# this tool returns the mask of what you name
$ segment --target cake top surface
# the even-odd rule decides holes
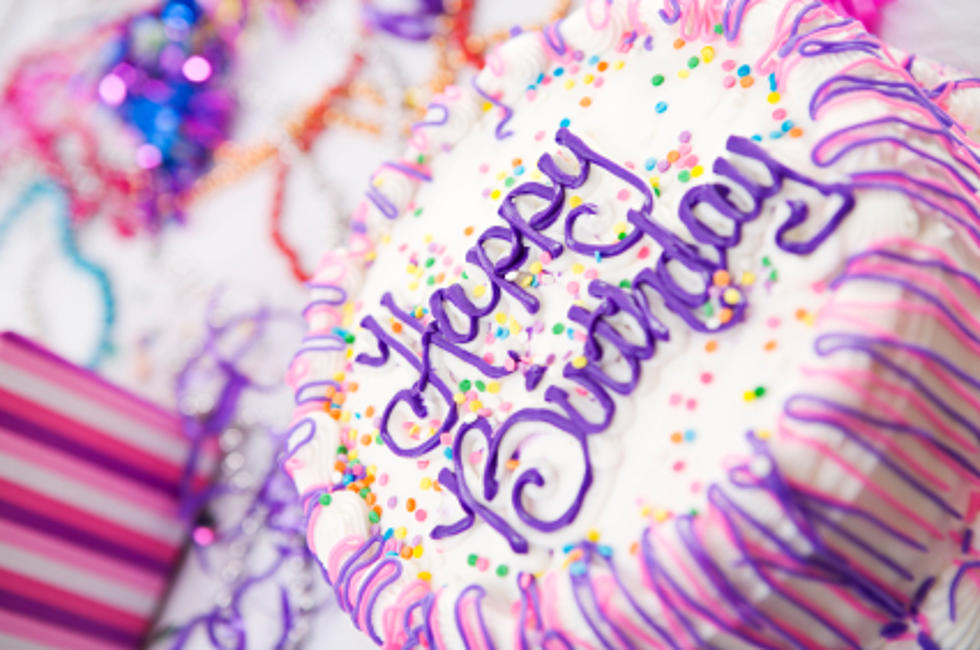
[[[542,32],[522,33],[494,52],[469,88],[449,88],[414,129],[404,158],[381,165],[353,222],[349,246],[326,255],[311,285],[308,334],[288,373],[298,399],[292,451],[285,462],[306,502],[310,546],[355,622],[380,643],[399,645],[416,634],[439,646],[511,643],[531,629],[574,646],[642,640],[664,647],[724,639],[757,644],[814,639],[860,645],[879,628],[824,621],[814,632],[792,618],[747,633],[735,623],[746,607],[779,589],[769,581],[723,580],[705,557],[739,559],[752,526],[740,512],[797,544],[816,546],[806,498],[862,503],[873,492],[894,511],[880,520],[898,539],[938,533],[964,495],[950,484],[939,509],[917,511],[919,499],[936,502],[920,478],[934,475],[933,463],[974,471],[963,436],[928,438],[929,458],[917,465],[912,449],[874,437],[881,397],[862,388],[889,360],[887,346],[904,337],[921,346],[933,341],[932,322],[911,304],[909,278],[918,279],[925,306],[949,300],[968,313],[977,296],[964,278],[977,271],[975,183],[980,162],[968,119],[977,100],[968,81],[889,48],[819,3],[761,1],[594,3]],[[644,588],[668,602],[686,587],[725,613],[686,629],[680,614],[647,621],[649,629],[617,632],[616,599]],[[934,280],[888,271],[897,263],[946,271],[964,285],[945,295]],[[808,428],[844,420],[870,444],[846,443]],[[865,558],[842,553],[817,565],[835,576],[847,574]],[[650,569],[658,552],[678,567],[662,589]],[[955,549],[932,554],[917,576],[949,565]],[[894,455],[914,471],[880,476],[876,466],[894,467]],[[588,590],[604,623],[594,623],[579,591]],[[534,604],[539,589],[554,604],[551,613]],[[866,595],[873,588],[855,579],[851,587]]]

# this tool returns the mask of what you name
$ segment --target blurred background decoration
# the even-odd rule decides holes
[[[515,26],[528,29],[557,21],[576,4],[563,0],[0,0],[0,330],[13,330],[0,347],[0,413],[7,445],[0,449],[0,547],[16,549],[17,562],[0,555],[0,646],[17,637],[41,646],[84,648],[99,641],[128,648],[136,636],[152,647],[371,647],[331,606],[328,590],[305,550],[305,517],[278,462],[292,404],[282,376],[303,332],[304,282],[321,253],[344,238],[347,220],[379,163],[399,158],[404,137],[435,95],[468,78]],[[972,70],[980,70],[980,44],[968,33],[956,39],[957,26],[980,24],[980,4],[967,0],[937,4],[920,0],[880,0],[833,0],[896,44]],[[124,597],[145,575],[122,559],[121,588],[96,568],[114,563],[127,528],[160,524],[122,521],[108,509],[143,491],[124,487],[144,462],[132,450],[148,443],[181,469],[157,487],[169,495],[153,502],[185,551],[156,565],[169,578],[135,600]],[[50,501],[51,489],[84,483],[85,471],[104,480],[88,501],[65,493]],[[171,434],[111,428],[140,413],[173,427]],[[91,428],[90,396],[100,394],[102,433],[89,441],[69,434]],[[14,392],[28,372],[40,372],[35,395]],[[47,598],[32,610],[22,594],[29,587]],[[43,512],[22,506],[32,498],[55,509]],[[100,520],[115,521],[121,528],[92,526]]]

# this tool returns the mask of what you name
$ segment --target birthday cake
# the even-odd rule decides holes
[[[821,3],[788,0],[596,1],[540,32],[520,33],[492,53],[469,86],[448,88],[413,129],[404,157],[381,165],[352,221],[348,244],[325,255],[310,285],[309,330],[287,373],[297,404],[284,466],[296,482],[308,521],[308,541],[341,607],[374,643],[392,648],[777,648],[978,647],[980,640],[980,560],[973,540],[980,500],[980,150],[977,144],[980,83],[887,46]]]

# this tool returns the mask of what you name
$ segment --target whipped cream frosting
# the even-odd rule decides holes
[[[597,1],[540,32],[522,33],[492,53],[469,87],[453,87],[435,99],[402,159],[382,164],[354,217],[349,245],[326,254],[310,286],[309,331],[288,372],[297,403],[287,468],[304,500],[311,548],[353,622],[384,647],[658,648],[869,647],[905,642],[925,647],[967,647],[976,640],[978,558],[972,540],[980,503],[980,313],[977,112],[980,83],[894,50],[820,4],[773,0],[706,2]]]

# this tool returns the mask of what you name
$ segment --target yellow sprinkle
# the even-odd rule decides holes
[[[413,291],[418,289],[420,285],[418,281],[413,281],[411,282],[407,285],[409,289]]]
[[[687,69],[680,69],[677,74],[679,78],[683,79],[687,79],[690,75],[690,71]]]
[[[367,467],[367,473],[370,475],[375,475],[377,472],[377,466],[373,464]]]
[[[487,383],[486,388],[487,392],[494,394],[499,393],[501,387],[499,382],[494,380]]]
[[[574,274],[582,274],[584,271],[584,266],[580,263],[576,263],[572,265],[571,270]]]
[[[580,369],[585,367],[588,363],[587,357],[582,356],[578,356],[571,360],[573,367]]]
[[[536,169],[532,171],[531,175],[531,179],[537,181],[541,181],[544,177],[543,173],[539,170]]]
[[[813,326],[815,323],[816,317],[814,313],[809,313],[809,311],[803,319],[804,323],[809,326]]]
[[[454,402],[458,404],[462,404],[465,402],[466,398],[465,394],[461,392],[456,392],[453,397]]]
[[[587,533],[586,537],[590,542],[595,543],[599,541],[600,535],[598,531],[594,529],[590,529]]]
[[[506,178],[507,174],[506,172],[502,171],[496,175],[497,180],[502,180]]]
[[[530,273],[535,275],[540,274],[543,269],[543,264],[539,261],[535,261],[530,265],[529,269]]]
[[[357,438],[357,434],[356,430],[351,430],[353,431],[349,431],[347,436],[349,441],[354,442]]]
[[[418,558],[422,557],[423,553],[423,549],[422,545],[418,545],[413,548],[413,553],[412,553],[414,558]]]
[[[473,288],[473,295],[478,298],[483,296],[486,291],[486,285],[478,285]]]
[[[662,522],[668,519],[670,515],[668,511],[662,508],[658,508],[653,512],[654,519],[658,522]]]
[[[377,255],[376,251],[371,250],[367,252],[364,257],[366,261],[370,262],[376,259]]]
[[[772,104],[775,104],[779,102],[781,98],[780,93],[775,91],[769,93],[767,97],[767,101]]]
[[[495,200],[498,199],[501,195],[500,189],[496,189],[491,192],[490,197]]]
[[[713,59],[715,55],[715,51],[713,47],[707,46],[703,48],[702,47],[701,52],[702,60],[706,63],[710,63]]]
[[[420,428],[418,424],[413,424],[409,431],[409,435],[413,435],[417,434],[420,430]]]
[[[351,450],[349,450],[347,455],[349,460],[354,460],[358,459],[358,451],[355,449]]]
[[[349,423],[351,420],[351,413],[348,411],[344,411],[341,415],[340,421],[343,423]]]
[[[564,84],[566,90],[569,90],[573,88],[575,84],[574,80],[570,79],[566,81],[565,86]]]
[[[482,108],[484,112],[488,112],[489,111],[493,108],[493,104],[488,101],[483,103]]]
[[[749,402],[753,401],[756,397],[754,391],[746,391],[743,393],[743,397],[744,401]]]
[[[646,505],[641,508],[641,516],[645,517],[649,517],[652,513],[652,508],[648,505]]]
[[[526,288],[530,286],[533,280],[533,276],[529,275],[524,275],[519,282],[520,286]]]
[[[495,319],[497,323],[502,325],[506,323],[507,321],[507,316],[504,312],[499,312],[495,315]]]
[[[583,79],[584,84],[589,84],[594,80],[594,76],[591,74],[586,74]]]
[[[386,234],[382,235],[381,240],[383,244],[387,244],[391,242],[391,238],[390,234],[386,233]]]
[[[691,173],[692,177],[698,177],[702,175],[704,171],[704,167],[700,165],[696,165],[691,169]]]
[[[623,60],[619,60],[615,62],[614,67],[616,69],[622,69],[625,65],[625,61]]]
[[[771,437],[772,433],[768,430],[761,430],[756,432],[757,437],[763,440],[767,440]]]
[[[394,535],[398,539],[404,539],[407,534],[407,529],[402,526],[396,528]]]
[[[420,488],[423,490],[429,490],[432,486],[432,478],[426,477],[421,479],[420,484]]]
[[[734,304],[738,304],[741,300],[741,293],[736,289],[730,287],[724,291],[723,296],[726,303],[731,305]]]
[[[621,222],[616,223],[614,227],[614,232],[618,233],[625,232],[627,228],[627,224],[625,222],[619,221]]]
[[[379,176],[374,179],[372,183],[377,189],[383,185],[383,178]]]
[[[433,240],[433,234],[429,233],[425,235],[424,240],[425,243],[431,243]]]
[[[431,573],[427,571],[420,571],[417,575],[418,578],[422,580],[427,581],[431,580]]]
[[[575,208],[582,204],[583,201],[581,197],[577,195],[573,195],[569,200],[569,204],[571,208]]]
[[[353,348],[349,347],[348,347],[345,352],[345,357],[350,360],[353,356],[353,352],[354,354]]]
[[[657,176],[653,176],[648,179],[649,184],[653,187],[659,187],[660,182],[660,178]]]
[[[406,268],[406,272],[411,275],[413,275],[417,272],[418,268],[417,265],[413,264],[408,264]]]
[[[754,284],[756,277],[754,273],[750,271],[747,271],[742,274],[741,279],[741,284],[748,286]]]
[[[475,413],[479,411],[483,406],[481,400],[473,400],[469,405],[470,411]]]
[[[510,330],[511,335],[518,335],[524,329],[521,325],[515,322],[512,322],[509,327],[509,332]]]

